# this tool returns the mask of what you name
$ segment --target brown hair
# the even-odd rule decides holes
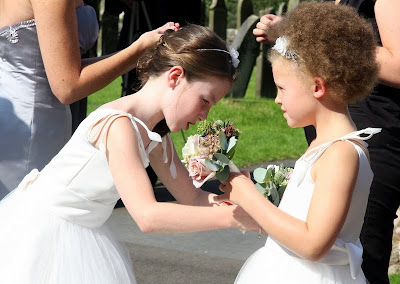
[[[355,10],[351,7],[338,5],[328,2],[320,3],[302,2],[277,25],[279,35],[289,38],[288,49],[295,51],[300,58],[296,60],[300,69],[304,68],[309,74],[323,78],[332,97],[336,101],[346,103],[354,103],[365,97],[371,92],[377,81],[378,69],[376,58],[376,39],[371,25],[365,20],[356,14]],[[278,53],[271,49],[270,60],[273,60]]]
[[[161,37],[159,42],[155,47],[144,54],[139,60],[137,66],[137,74],[143,85],[151,76],[157,76],[174,66],[181,66],[185,71],[185,76],[188,81],[198,78],[205,78],[209,76],[214,76],[226,78],[233,83],[235,78],[236,70],[232,64],[230,55],[227,49],[226,43],[216,34],[207,28],[202,26],[190,24],[177,31],[168,31]]]

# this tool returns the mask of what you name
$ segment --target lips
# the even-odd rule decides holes
[[[190,125],[195,125],[196,123],[191,122],[187,122],[185,129],[185,130],[189,130],[188,129]]]

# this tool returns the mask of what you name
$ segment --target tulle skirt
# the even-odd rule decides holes
[[[330,265],[322,263],[308,261],[295,256],[292,256],[268,247],[262,247],[254,253],[245,263],[241,269],[235,281],[235,284],[259,284],[263,283],[272,284],[289,284],[289,283],[304,284],[366,284],[365,275],[361,272],[356,279],[352,279],[349,265]]]
[[[102,284],[120,284],[136,283],[129,253],[126,247],[118,242],[107,227],[89,228],[70,222],[54,215],[39,205],[28,191],[15,190],[0,202],[0,283],[27,284],[45,283],[58,284],[87,284],[91,283]]]

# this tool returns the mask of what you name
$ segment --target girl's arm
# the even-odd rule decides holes
[[[236,206],[204,207],[196,206],[190,206],[156,201],[152,187],[142,163],[139,151],[138,139],[131,122],[128,118],[123,117],[115,120],[110,126],[106,141],[107,156],[111,172],[118,191],[128,211],[143,232],[162,233],[181,233],[234,227],[242,229],[254,229],[257,227],[252,219],[241,209]],[[251,228],[249,224],[253,224]]]
[[[79,45],[77,21],[75,7],[75,1],[65,0],[31,0],[34,15],[36,22],[37,32],[42,56],[50,86],[55,96],[64,104],[70,104],[91,94],[111,83],[114,79],[130,70],[134,65],[141,54],[148,48],[155,44],[161,35],[169,26],[169,23],[156,30],[144,34],[136,41],[128,47],[114,55],[92,64],[83,66],[81,61]]]
[[[382,47],[377,47],[377,59],[380,65],[379,79],[382,84],[398,88],[400,88],[400,20],[399,22],[400,14],[400,1],[396,0],[377,0],[375,4],[375,15],[381,39],[382,43]]]
[[[358,172],[358,153],[349,142],[337,142],[329,147],[313,167],[312,174],[315,185],[313,194],[306,221],[298,219],[282,211],[258,193],[252,181],[242,175],[236,176],[225,186],[221,186],[221,190],[226,191],[225,196],[240,206],[262,226],[263,230],[280,243],[300,256],[311,261],[316,261],[322,257],[330,250],[342,228],[346,218]]]
[[[204,191],[200,188],[193,187],[193,181],[187,170],[183,165],[178,156],[174,146],[171,154],[171,145],[167,138],[167,147],[168,162],[164,163],[162,159],[163,155],[163,150],[160,143],[151,153],[150,158],[151,164],[158,177],[162,180],[163,184],[180,204],[203,206],[214,206],[218,203],[213,199],[216,195]],[[176,179],[172,178],[169,167],[171,160],[170,156],[173,156],[177,174]]]

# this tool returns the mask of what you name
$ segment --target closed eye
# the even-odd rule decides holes
[[[204,99],[202,99],[204,104],[208,105],[210,102],[208,100]]]

